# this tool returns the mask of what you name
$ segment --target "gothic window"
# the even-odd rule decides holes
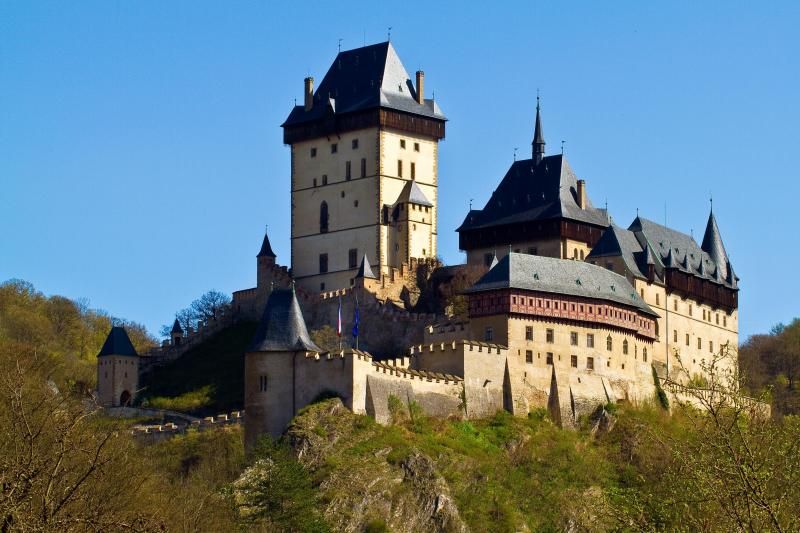
[[[627,339],[623,341],[623,354],[626,355],[628,354],[628,349],[629,347]]]
[[[612,351],[613,347],[613,343],[612,338],[609,334],[606,341],[607,347],[607,351]]]
[[[320,206],[320,233],[327,233],[329,226],[329,220],[328,205],[324,200]]]
[[[324,253],[319,255],[319,272],[322,273],[327,273],[328,271],[328,253]]]

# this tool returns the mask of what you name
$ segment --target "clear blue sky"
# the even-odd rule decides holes
[[[541,92],[548,153],[558,152],[562,139],[574,171],[587,181],[589,195],[598,206],[607,201],[615,221],[627,227],[639,207],[641,215],[662,222],[666,205],[669,225],[702,239],[712,193],[722,235],[740,281],[741,339],[799,315],[800,288],[794,271],[800,259],[797,234],[800,49],[800,2],[523,2],[500,5],[426,2],[301,3],[243,2],[44,2],[0,1],[0,280],[23,277],[48,294],[90,298],[92,305],[143,323],[154,332],[190,301],[211,287],[227,292],[255,285],[255,255],[266,223],[279,261],[289,261],[289,157],[279,126],[301,94],[304,75],[320,80],[335,56],[339,37],[345,49],[385,40],[387,29],[408,71],[424,68],[427,85],[450,120],[440,153],[440,253],[448,263],[461,262],[455,231],[472,199],[481,207],[512,161],[514,147],[529,153],[537,87]]]

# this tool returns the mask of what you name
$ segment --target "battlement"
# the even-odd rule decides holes
[[[367,352],[352,348],[348,348],[340,351],[320,352],[308,352],[304,355],[306,359],[313,359],[317,361],[322,360],[344,359],[346,357],[353,357],[357,360],[371,362],[372,360],[372,355]]]
[[[215,417],[206,417],[201,420],[194,420],[190,423],[184,424],[179,424],[172,422],[161,424],[137,424],[131,428],[131,433],[137,441],[152,443],[184,434],[190,429],[201,431],[212,429],[218,429],[226,426],[243,424],[245,411],[233,411],[229,413],[219,414]]]
[[[436,383],[451,384],[457,384],[463,382],[463,378],[449,374],[435,372],[424,370],[418,370],[410,368],[391,365],[384,362],[373,362],[373,369],[378,373],[387,374],[396,377],[412,380],[419,380]]]
[[[463,340],[455,340],[447,342],[438,342],[415,346],[410,347],[410,355],[416,354],[442,352],[450,351],[451,352],[462,352],[472,351],[501,354],[509,349],[508,347],[497,344],[471,340],[461,339]]]

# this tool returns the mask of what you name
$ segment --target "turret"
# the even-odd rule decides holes
[[[540,108],[540,103],[538,95],[537,97],[536,115],[534,137],[532,143],[532,158],[535,165],[538,165],[544,157],[545,151],[545,142],[543,136],[543,131],[541,123]]]
[[[712,209],[709,216],[701,247],[703,251],[707,253],[716,264],[721,279],[729,280],[730,263],[724,246],[714,214]]]
[[[97,357],[98,384],[97,389],[98,403],[104,406],[128,406],[133,402],[138,386],[139,357],[124,327],[112,327]]]
[[[178,346],[182,344],[182,340],[184,336],[184,332],[182,328],[178,319],[176,318],[173,325],[170,333],[172,345],[174,346]]]
[[[272,269],[275,265],[276,259],[276,255],[272,250],[266,229],[260,250],[257,256],[257,287],[261,289],[269,287],[269,286],[272,281]]]

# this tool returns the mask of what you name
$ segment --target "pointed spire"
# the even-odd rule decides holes
[[[250,352],[321,351],[319,347],[311,340],[294,289],[276,289],[270,295],[259,326],[248,350]]]
[[[701,249],[709,255],[716,265],[720,272],[720,277],[724,279],[728,279],[728,275],[729,259],[726,252],[712,208],[709,216],[701,247]]]
[[[532,144],[533,161],[534,165],[538,165],[544,157],[545,149],[545,144],[541,122],[540,109],[540,99],[537,93],[537,98],[536,115],[534,137]]]
[[[266,228],[265,226],[265,232],[261,248],[257,256],[258,257],[270,257],[275,258],[276,256],[271,247]]]
[[[171,334],[175,334],[176,333],[181,334],[185,333],[184,332],[177,318],[176,318],[173,325],[171,330]]]
[[[116,355],[127,356],[137,356],[136,351],[124,327],[114,325],[111,329],[97,357],[104,356]]]
[[[358,271],[356,277],[357,278],[361,278],[378,279],[376,275],[373,272],[371,266],[369,262],[366,254],[364,254]]]

